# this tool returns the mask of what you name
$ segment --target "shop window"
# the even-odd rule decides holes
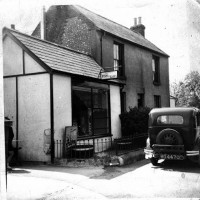
[[[161,107],[161,97],[158,95],[154,95],[154,107],[159,108]]]
[[[144,107],[144,94],[140,93],[142,94],[138,94],[138,109],[140,107]]]
[[[110,132],[110,126],[109,128],[110,121],[109,108],[108,104],[109,100],[109,90],[105,89],[98,89],[89,87],[85,87],[73,86],[72,89],[72,115],[73,125],[79,126],[78,127],[78,135],[79,137],[84,136],[103,135],[111,133]]]
[[[160,68],[159,64],[160,60],[159,62],[159,57],[157,56],[153,56],[152,59],[152,65],[153,79],[153,83],[156,85],[160,85]]]
[[[119,71],[119,75],[122,76],[124,76],[124,72],[123,61],[124,57],[123,52],[124,52],[123,49],[123,45],[118,43],[114,43],[113,49],[114,59],[114,70],[115,70]]]

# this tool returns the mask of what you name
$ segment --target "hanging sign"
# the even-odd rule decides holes
[[[108,72],[101,72],[101,79],[114,79],[118,78],[118,71],[112,71]]]

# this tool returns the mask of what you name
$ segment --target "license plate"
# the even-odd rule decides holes
[[[162,159],[175,160],[181,160],[185,159],[185,156],[183,155],[167,154],[160,154],[160,158]]]

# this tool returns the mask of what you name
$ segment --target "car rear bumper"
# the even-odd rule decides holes
[[[153,157],[158,158],[164,157],[162,156],[165,155],[171,155],[175,157],[178,156],[180,157],[177,157],[183,160],[186,157],[197,156],[199,155],[199,151],[186,151],[183,149],[185,148],[180,145],[155,145],[153,149],[149,147],[144,149],[145,157],[147,159],[149,159]]]

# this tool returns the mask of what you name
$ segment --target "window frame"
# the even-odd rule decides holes
[[[159,115],[156,120],[157,125],[183,125],[185,123],[184,118],[182,115],[170,114],[162,114],[164,115]],[[164,122],[163,118],[166,118],[166,122]],[[177,121],[178,117],[180,121]],[[171,121],[171,123],[168,122]]]
[[[159,85],[161,84],[160,79],[160,57],[155,55],[152,55],[152,66],[153,80],[153,84],[155,85]]]
[[[119,72],[119,76],[122,76],[120,77],[124,76],[125,72],[124,67],[124,44],[114,41],[113,46],[113,67],[114,71],[118,71]],[[118,48],[117,53],[119,55],[115,56],[116,55],[115,48],[116,50],[115,46],[119,47]],[[115,63],[118,63],[118,65],[115,65]]]
[[[74,114],[73,107],[74,99],[74,91],[78,91],[80,90],[74,88],[83,88],[83,90],[84,92],[84,89],[87,90],[89,89],[90,90],[90,94],[91,116],[92,123],[91,121],[91,130],[92,134],[90,136],[89,132],[89,128],[86,135],[80,135],[80,133],[77,134],[78,139],[85,138],[91,138],[98,137],[96,138],[103,136],[110,136],[111,134],[111,119],[110,102],[110,91],[109,87],[107,88],[102,87],[97,87],[85,85],[79,85],[73,84],[72,87],[72,123],[74,118],[73,116]],[[108,130],[106,132],[106,133],[98,134],[96,133],[95,135],[94,125],[96,118],[94,118],[94,114],[95,110],[102,109],[100,108],[96,108],[94,104],[94,94],[96,93],[93,91],[97,89],[101,89],[106,90],[107,96],[107,114],[106,119],[107,123],[107,127],[103,128]],[[78,126],[80,125],[78,124],[77,124]]]
[[[159,95],[154,95],[154,107],[156,108],[160,108],[161,106],[161,96]],[[158,105],[157,106],[157,104],[158,104]]]

